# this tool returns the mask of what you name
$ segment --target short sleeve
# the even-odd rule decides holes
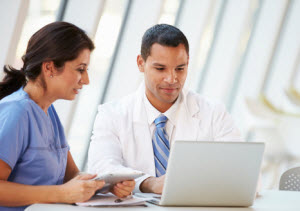
[[[26,116],[27,115],[23,107],[19,104],[4,103],[0,105],[0,159],[7,163],[13,170],[18,160],[25,150],[27,145],[27,134],[26,125],[28,128],[28,124]]]

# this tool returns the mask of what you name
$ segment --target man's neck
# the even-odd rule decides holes
[[[159,112],[164,113],[170,108],[172,107],[172,106],[176,101],[176,100],[172,103],[161,102],[161,101],[156,98],[152,98],[148,96],[147,92],[145,93],[148,100],[153,107],[159,111]]]

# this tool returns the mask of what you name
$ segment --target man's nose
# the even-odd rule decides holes
[[[165,81],[171,84],[178,82],[177,81],[177,75],[175,71],[176,70],[170,70],[169,72],[168,70],[166,77],[165,76]]]

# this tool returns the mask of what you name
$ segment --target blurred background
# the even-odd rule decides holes
[[[89,69],[90,85],[85,87],[73,102],[61,100],[54,103],[64,127],[66,135],[75,161],[81,170],[85,170],[88,150],[94,120],[97,113],[97,106],[102,103],[116,99],[135,91],[143,79],[143,75],[138,70],[135,59],[140,50],[141,38],[146,29],[157,23],[168,23],[180,28],[187,37],[190,44],[190,62],[187,82],[185,86],[211,98],[216,98],[224,102],[235,120],[246,141],[263,141],[267,144],[262,169],[262,187],[268,189],[277,189],[281,174],[290,167],[300,166],[300,1],[294,0],[155,0],[148,1],[139,0],[0,0],[1,13],[0,18],[0,65],[9,64],[17,68],[23,67],[21,58],[25,51],[27,43],[32,34],[45,25],[54,21],[65,21],[70,22],[84,29],[95,42],[96,48],[92,55]],[[0,78],[2,81],[4,71],[0,71]]]

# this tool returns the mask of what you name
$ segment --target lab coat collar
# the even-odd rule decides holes
[[[143,99],[143,98],[145,94],[145,84],[146,83],[142,82],[135,94],[136,95],[135,97],[136,103],[134,104],[134,108],[133,121],[138,123],[147,124],[147,115],[144,104]],[[196,99],[192,97],[189,97],[189,92],[187,89],[183,88],[182,93],[182,98],[181,100],[183,104],[183,106],[190,115],[191,117],[195,117],[200,111],[199,105],[197,103]]]
[[[189,92],[190,91],[185,88],[183,88],[182,91],[182,98],[183,104],[184,104],[187,111],[192,116],[190,117],[195,117],[197,113],[198,114],[200,112],[200,108],[195,97],[191,97],[189,93]]]
[[[143,101],[143,97],[145,90],[145,84],[143,83],[142,82],[135,94],[135,99],[136,103],[134,105],[133,122],[135,123],[146,124],[147,126],[147,114],[144,105]]]

